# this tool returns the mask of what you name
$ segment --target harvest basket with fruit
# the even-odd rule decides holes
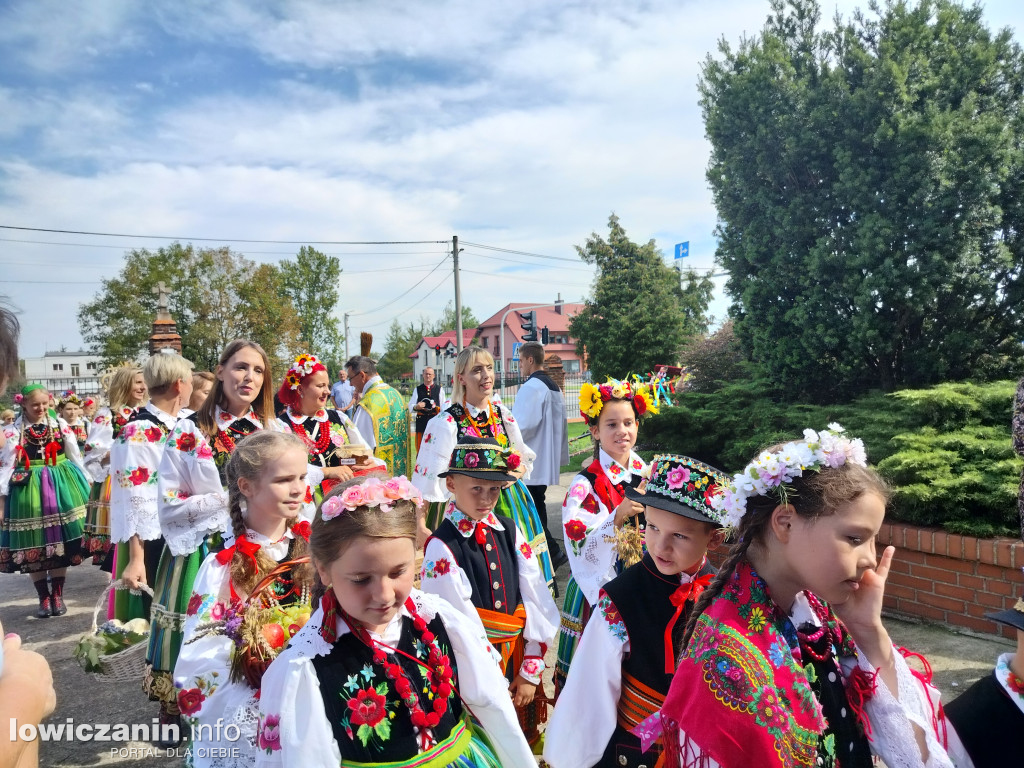
[[[293,566],[310,561],[308,556],[282,563],[267,573],[246,599],[237,601],[225,610],[221,619],[200,624],[190,642],[209,634],[224,634],[235,643],[232,650],[229,679],[236,682],[244,680],[254,689],[259,689],[264,672],[289,641],[304,625],[311,615],[308,593],[304,588],[301,599],[284,607],[275,600],[273,588],[279,577],[289,574]]]
[[[99,612],[107,608],[110,589],[128,589],[128,585],[118,579],[110,583],[100,596],[94,608],[91,633],[81,636],[73,654],[85,671],[94,674],[97,680],[113,683],[136,682],[143,677],[145,670],[145,657],[151,625],[146,619],[138,618],[125,622],[113,619],[98,625]],[[154,592],[145,584],[139,588],[152,598]]]

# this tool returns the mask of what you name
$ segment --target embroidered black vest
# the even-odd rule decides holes
[[[208,438],[210,443],[214,462],[217,468],[222,487],[227,488],[226,466],[230,456],[231,452],[227,445],[220,437],[221,431],[218,427],[218,431]],[[234,421],[226,431],[232,441],[236,442],[243,437],[258,431],[259,427],[247,418],[243,417]],[[199,427],[197,411],[186,417]]]
[[[59,450],[62,454],[64,450],[65,438],[59,426],[50,425],[49,430],[50,439],[46,440],[41,443],[28,437],[29,431],[29,426],[23,426],[23,434],[20,438],[20,444],[27,454],[30,461],[39,461],[44,459],[44,452],[46,444],[52,440],[60,445]],[[16,462],[16,468],[22,466]]]
[[[124,426],[135,418],[141,409],[135,409],[130,417],[126,418],[119,412],[112,412],[111,421],[113,439],[117,439]]]
[[[1024,714],[1010,698],[993,673],[978,681],[945,707],[945,712],[976,768],[995,768],[1007,765],[1015,761],[1011,756],[1020,752],[1020,735],[1024,727]]]
[[[428,388],[425,384],[421,383],[416,388],[416,403],[428,398],[433,401],[435,407],[440,407],[440,385],[436,383]],[[425,432],[427,424],[436,413],[415,413],[415,432]]]
[[[323,429],[331,433],[331,425],[339,425],[345,438],[345,442],[348,443],[347,431],[340,415],[336,410],[327,410],[328,419],[324,422],[320,422],[311,417],[306,418],[300,427],[314,444],[321,437]],[[306,446],[309,463],[327,467],[334,467],[341,466],[341,460],[338,454],[338,449],[333,440],[329,440],[325,448],[321,453],[317,453],[314,448]],[[283,422],[287,423],[294,433],[295,425],[286,412],[281,418]]]
[[[497,415],[496,424],[497,434],[484,434],[491,431],[491,427],[486,427],[488,413],[485,409],[474,419],[461,404],[452,404],[446,410],[455,420],[457,432],[457,439],[464,437],[468,431],[463,421],[468,419],[476,423],[481,436],[497,438],[499,434],[507,437],[507,431],[504,424],[503,416],[500,409],[495,405],[495,411]]]
[[[140,408],[128,419],[126,423],[146,422],[159,428],[165,438],[171,431],[162,421],[145,408]]]
[[[505,529],[501,532],[486,525],[486,544],[481,548],[474,535],[463,536],[449,519],[444,519],[433,536],[447,546],[466,575],[472,588],[472,601],[475,607],[501,612],[512,615],[521,602],[518,565],[515,548],[516,528],[513,519],[500,515],[495,515]]]
[[[626,692],[626,677],[631,677],[664,697],[668,692],[673,675],[665,673],[664,632],[676,609],[669,599],[680,585],[678,576],[661,576],[649,554],[645,553],[642,561],[626,569],[603,588],[615,605],[627,629],[631,650],[622,661],[623,691]],[[660,743],[645,754],[640,751],[640,740],[618,722],[604,754],[597,765],[601,768],[653,766],[660,751]],[[677,620],[673,632],[673,659],[677,659],[681,650],[680,642],[693,604],[691,599]],[[714,574],[715,570],[708,562],[695,576]]]
[[[410,711],[397,695],[395,683],[386,676],[383,666],[373,663],[371,650],[351,632],[338,638],[329,655],[314,657],[311,661],[316,672],[327,718],[331,725],[343,762],[383,763],[407,760],[419,753]],[[388,657],[400,665],[419,697],[424,712],[432,711],[432,703],[424,693],[426,669],[402,654]],[[426,663],[428,650],[412,627],[412,619],[403,616],[401,636],[396,648]],[[436,742],[445,739],[462,718],[462,706],[457,694],[448,699],[448,708],[433,731]],[[458,671],[450,640],[440,617],[427,624],[442,652],[447,655],[454,673],[453,686],[457,691]],[[348,701],[361,699],[360,705],[351,708]],[[389,724],[381,727],[385,719]]]

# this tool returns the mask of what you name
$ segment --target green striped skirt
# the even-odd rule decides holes
[[[571,662],[585,627],[590,617],[592,609],[574,578],[570,577],[566,590],[561,614],[558,638],[556,663],[553,675],[556,697],[566,682]]]
[[[367,763],[342,760],[341,768],[503,768],[492,746],[481,728],[466,716],[462,721],[454,727],[449,735],[431,748],[407,760]]]
[[[28,483],[18,485],[11,483],[0,521],[0,572],[19,572],[28,573],[62,568],[82,562],[83,521],[89,496],[89,482],[80,468],[60,453],[54,465],[47,465],[41,460],[30,462]]]
[[[109,473],[103,482],[92,484],[84,528],[83,548],[87,555],[91,555],[93,564],[98,565],[102,564],[111,546],[110,535],[110,509],[111,479]]]

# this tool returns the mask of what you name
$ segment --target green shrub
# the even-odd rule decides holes
[[[824,405],[784,402],[762,381],[748,380],[728,384],[713,392],[686,393],[675,400],[678,405],[643,423],[637,443],[640,451],[681,453],[703,460],[731,474],[741,469],[758,451],[774,443],[799,438],[804,428],[820,429],[833,420],[864,441],[869,459],[894,487],[892,518],[923,525],[940,525],[953,532],[983,536],[1012,533],[1017,520],[1016,497],[1023,463],[1012,451],[1009,428],[1016,382],[948,383],[921,390],[905,390],[890,394],[870,393],[846,404]]]

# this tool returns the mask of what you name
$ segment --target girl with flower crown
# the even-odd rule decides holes
[[[110,465],[110,451],[115,439],[137,410],[146,402],[147,392],[141,368],[126,363],[104,374],[101,380],[109,405],[99,409],[93,417],[88,430],[88,437],[83,452],[86,469],[93,482],[85,525],[85,536],[84,545],[92,556],[94,565],[103,564],[104,570],[112,571],[113,563],[106,562],[110,548],[110,500],[111,488]]]
[[[457,357],[454,368],[454,381],[450,406],[428,422],[413,472],[412,482],[431,504],[424,517],[419,536],[420,546],[442,521],[449,494],[440,475],[447,470],[454,446],[465,436],[492,438],[518,455],[520,463],[511,471],[518,479],[503,489],[495,512],[513,519],[540,561],[545,581],[550,587],[554,584],[554,570],[539,514],[523,480],[529,477],[536,454],[523,441],[519,426],[509,409],[493,400],[494,360],[490,353],[475,345],[465,348]]]
[[[0,453],[0,572],[30,574],[39,598],[38,619],[67,613],[63,598],[66,567],[82,563],[83,520],[89,493],[89,486],[74,434],[63,421],[49,414],[49,392],[40,384],[28,384],[20,392],[22,412],[13,424],[2,427],[6,442]]]
[[[299,518],[304,503],[307,467],[305,446],[294,435],[261,430],[239,440],[226,466],[231,530],[226,536],[227,548],[206,557],[196,577],[187,606],[183,644],[174,668],[177,703],[193,732],[192,765],[225,768],[250,768],[256,760],[259,684],[268,661],[309,618],[313,570],[308,558],[309,523]],[[224,728],[236,726],[241,737],[226,740]]]
[[[662,735],[667,765],[736,768],[751,766],[869,768],[876,754],[890,766],[952,766],[938,736],[940,712],[936,691],[912,671],[892,643],[881,621],[882,596],[895,549],[890,546],[877,558],[874,540],[883,522],[888,491],[883,481],[867,466],[862,441],[847,438],[838,424],[818,433],[807,429],[803,439],[764,451],[711,500],[735,533],[734,542],[718,573],[693,608],[683,640],[684,646],[664,707],[635,730],[645,744]]]
[[[74,434],[81,454],[84,450],[87,439],[87,428],[83,418],[83,402],[74,392],[69,390],[63,394],[58,401],[57,410],[58,414],[65,422]]]
[[[309,463],[321,467],[325,479],[313,489],[319,499],[338,483],[352,479],[354,473],[351,467],[343,465],[339,448],[346,445],[366,445],[366,442],[349,417],[339,410],[326,408],[331,385],[326,367],[312,354],[304,354],[299,356],[289,369],[278,392],[278,398],[285,407],[285,411],[278,420],[281,429],[295,434],[307,448]],[[384,462],[375,458],[371,460],[373,466],[385,467]]]
[[[657,412],[650,388],[643,384],[611,380],[599,386],[584,382],[580,392],[580,413],[586,420],[595,444],[594,459],[572,481],[562,506],[564,541],[572,574],[566,589],[558,641],[558,655],[554,676],[556,695],[564,685],[576,647],[603,586],[627,567],[640,561],[642,555],[643,505],[626,497],[625,488],[638,486],[647,472],[647,466],[634,450],[640,417]]]
[[[437,597],[413,589],[417,510],[424,503],[418,491],[404,477],[382,480],[374,478],[335,489],[322,504],[311,527],[310,548],[317,575],[316,594],[323,594],[316,612],[269,667],[262,681],[257,765],[326,768],[356,766],[484,768],[529,766],[536,763],[519,727],[505,681],[482,626]]]
[[[157,567],[147,661],[151,666],[142,685],[151,698],[161,701],[163,719],[175,722],[179,712],[171,676],[181,644],[185,613],[198,569],[209,553],[223,548],[223,537],[231,528],[227,489],[226,465],[239,439],[263,429],[265,424],[274,424],[273,388],[268,358],[261,346],[251,341],[240,339],[230,342],[221,354],[213,389],[200,410],[178,421],[167,438],[159,468],[158,489],[158,514],[165,545]],[[311,470],[307,470],[310,483],[322,479]]]

